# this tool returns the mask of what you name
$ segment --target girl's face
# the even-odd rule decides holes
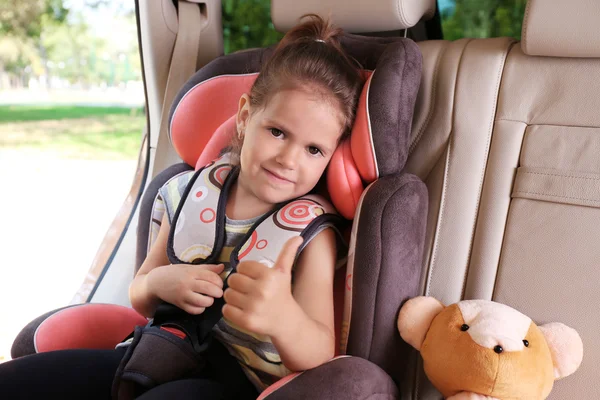
[[[291,89],[279,91],[272,96],[266,106],[256,110],[251,109],[248,95],[243,95],[240,101],[237,119],[238,131],[243,137],[240,161],[241,166],[239,183],[246,191],[265,203],[274,204],[289,200],[306,194],[312,190],[320,179],[336,148],[342,132],[342,124],[339,110],[320,93],[311,93],[307,90]]]

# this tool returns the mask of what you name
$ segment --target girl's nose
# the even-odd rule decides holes
[[[297,165],[298,161],[298,157],[299,155],[297,150],[292,146],[286,146],[281,149],[276,158],[276,161],[283,167],[287,169],[295,169]]]

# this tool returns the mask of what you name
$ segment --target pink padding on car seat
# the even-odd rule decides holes
[[[301,372],[296,372],[288,375],[280,379],[265,389],[259,396],[256,400],[262,400],[291,381],[303,373]]]
[[[170,134],[172,143],[180,157],[189,165],[195,166],[205,146],[219,126],[237,112],[240,96],[249,91],[258,73],[238,75],[221,75],[201,82],[188,91],[178,104],[171,119]]]
[[[209,140],[195,165],[195,170],[198,170],[218,158],[221,150],[229,146],[236,132],[236,115],[234,114],[220,126],[217,129]]]
[[[366,82],[361,93],[357,107],[356,116],[350,139],[352,155],[357,168],[361,176],[367,183],[371,183],[379,178],[373,141],[370,117],[368,107],[369,93],[372,77],[372,72],[363,71],[366,78]]]
[[[79,306],[70,307],[57,312],[49,317],[40,324],[35,332],[34,341],[36,352],[44,352],[57,350],[82,348],[93,349],[112,349],[139,325],[143,326],[147,324],[147,319],[131,308],[110,304],[87,303]]]
[[[353,219],[357,207],[362,193],[364,189],[363,183],[356,166],[351,151],[351,146],[349,141],[344,141],[338,148],[333,155],[327,170],[327,182],[329,194],[332,202],[340,214],[347,219]]]
[[[284,377],[279,380],[264,390],[259,396],[256,400],[262,400],[267,399],[267,397],[296,378],[305,372],[295,372]],[[341,355],[335,357],[328,361],[328,363],[342,358],[346,358],[351,357],[346,355]]]

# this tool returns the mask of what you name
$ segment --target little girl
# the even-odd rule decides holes
[[[225,243],[216,265],[170,264],[166,251],[171,221],[181,194],[172,189],[185,187],[179,179],[190,179],[188,174],[170,182],[161,190],[167,209],[157,238],[130,287],[130,297],[133,307],[146,317],[152,317],[159,304],[165,301],[191,314],[201,314],[218,298],[224,297],[223,317],[213,330],[215,339],[208,354],[206,372],[194,379],[177,380],[160,385],[143,394],[139,399],[154,399],[169,397],[203,399],[253,399],[268,385],[292,371],[299,371],[317,367],[334,356],[333,278],[337,254],[335,236],[331,228],[303,238],[293,238],[284,245],[274,266],[270,269],[257,262],[242,262],[228,279],[228,287],[223,293],[223,281],[229,273],[228,256],[252,225],[276,206],[311,192],[319,182],[337,146],[350,132],[362,84],[359,67],[340,49],[339,37],[343,32],[317,16],[310,16],[309,20],[287,33],[262,69],[251,90],[240,98],[237,116],[237,133],[229,155],[232,163],[239,166],[239,174],[229,191],[226,206]],[[123,349],[112,350],[72,350],[35,354],[0,365],[0,392],[4,398],[23,398],[48,397],[109,399],[112,381],[123,354]]]

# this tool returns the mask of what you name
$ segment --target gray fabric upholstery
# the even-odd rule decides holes
[[[346,357],[333,360],[314,369],[306,371],[271,394],[266,396],[265,400],[311,399],[318,400],[342,399],[347,400],[385,400],[398,399],[399,395],[397,387],[389,376],[378,366],[366,360],[355,357]]]
[[[427,190],[425,184],[414,175],[401,174],[381,178],[370,187],[365,195],[358,220],[359,228],[356,239],[354,267],[352,279],[353,305],[350,323],[347,354],[365,358],[382,367],[400,385],[406,378],[407,359],[413,351],[399,336],[396,326],[396,322],[399,310],[404,301],[419,294],[422,261],[428,204]]]
[[[408,155],[413,113],[421,78],[421,54],[416,44],[409,40],[403,40],[387,46],[378,62],[378,67],[374,73],[369,95],[369,113],[377,163],[380,177],[400,172],[405,165]]]

